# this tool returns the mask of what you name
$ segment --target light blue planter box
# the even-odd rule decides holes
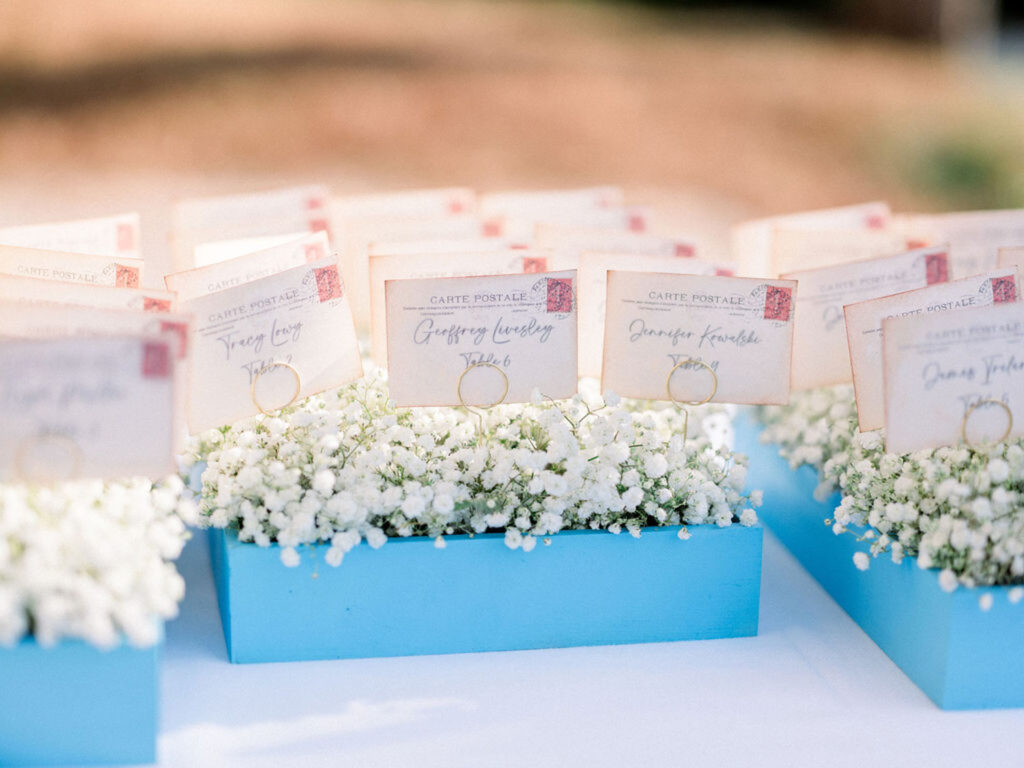
[[[909,558],[897,565],[886,555],[873,559],[868,571],[859,571],[852,562],[853,553],[867,549],[852,533],[836,536],[824,521],[831,518],[841,499],[838,492],[825,502],[814,501],[813,492],[818,484],[817,473],[807,465],[794,472],[779,454],[777,446],[758,443],[760,428],[747,413],[734,421],[737,432],[736,450],[750,455],[749,486],[764,490],[764,506],[759,510],[760,518],[869,637],[942,709],[980,709],[1024,706],[1024,602],[1012,605],[1007,598],[1008,587],[964,589],[946,593],[938,585],[936,570],[922,570]],[[987,592],[993,595],[993,607],[986,613],[979,608],[979,598]]]
[[[65,641],[47,650],[29,638],[11,649],[0,649],[0,766],[63,765],[153,763],[156,757],[160,646],[139,650],[126,645],[105,652],[81,641]]]
[[[336,569],[323,562],[326,546],[302,547],[302,564],[290,569],[280,562],[280,549],[239,542],[234,531],[211,530],[211,553],[229,659],[238,663],[475,652],[751,636],[757,634],[762,540],[761,528],[690,526],[691,539],[679,541],[677,527],[644,529],[640,538],[595,531],[561,531],[529,553],[507,548],[502,534],[447,537],[444,550],[427,538],[391,539],[378,551],[360,543]]]

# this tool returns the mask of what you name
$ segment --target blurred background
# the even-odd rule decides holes
[[[322,182],[341,192],[463,184],[481,189],[622,184],[632,202],[652,202],[662,210],[664,229],[720,240],[729,225],[746,217],[883,198],[900,210],[930,210],[1024,206],[1024,11],[1022,4],[992,0],[792,0],[785,2],[498,2],[494,0],[7,0],[0,3],[0,224],[141,210],[147,248],[164,247],[169,203],[183,196],[245,191],[282,184]]]

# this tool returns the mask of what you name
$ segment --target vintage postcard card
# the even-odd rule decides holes
[[[453,188],[419,189],[394,192],[333,196],[330,207],[332,220],[339,221],[354,218],[375,218],[438,217],[475,213],[477,209],[476,193],[470,188],[452,187]]]
[[[923,315],[1017,301],[1021,294],[1015,270],[1007,268],[972,277],[844,306],[845,322],[855,390],[860,431],[867,431],[885,427],[884,392],[882,348],[882,325],[885,318]]]
[[[344,287],[335,262],[330,257],[212,293],[200,295],[179,303],[182,309],[193,314],[189,379],[188,426],[193,433],[227,424],[264,412],[274,412],[300,399],[350,382],[362,376],[361,358]]]
[[[600,229],[575,227],[559,223],[540,223],[536,229],[536,247],[543,249],[583,252],[635,254],[689,258],[697,256],[697,246],[694,240],[683,238],[672,238],[620,229]]]
[[[537,274],[389,280],[385,283],[389,385],[391,398],[397,406],[482,406],[529,401],[535,389],[552,400],[570,397],[577,392],[577,332],[575,270]]]
[[[788,403],[796,285],[794,281],[642,272],[608,271],[602,389],[625,397],[693,403],[706,402],[780,404]]]
[[[898,454],[964,443],[977,445],[1024,436],[1024,302],[1010,302],[959,311],[888,318],[883,321],[883,346],[887,451]]]
[[[781,226],[775,229],[772,244],[772,268],[777,275],[888,256],[904,252],[908,249],[905,238],[899,233],[889,228],[872,229],[868,228],[850,229],[792,229]]]
[[[0,274],[0,301],[38,302],[84,306],[111,309],[124,309],[163,313],[174,310],[175,294],[167,291],[115,287],[85,283],[64,282],[12,275]]]
[[[775,275],[772,262],[772,248],[775,230],[779,228],[809,230],[884,229],[890,224],[891,214],[888,204],[883,202],[872,202],[863,204],[803,212],[742,222],[731,230],[732,258],[738,262],[740,274],[761,277],[769,277]]]
[[[852,374],[844,320],[843,307],[848,304],[869,300],[949,281],[948,257],[943,246],[916,250],[882,258],[786,274],[785,278],[799,281],[800,287],[797,301],[799,314],[795,329],[792,385],[795,391],[852,382]]]
[[[318,232],[301,236],[262,250],[206,266],[168,275],[164,279],[168,290],[175,292],[182,302],[200,295],[216,292],[241,285],[288,269],[324,259],[330,256],[329,240],[324,232]]]
[[[35,278],[41,280],[68,282],[110,287],[138,289],[141,285],[143,264],[141,259],[127,257],[46,250],[16,246],[0,245],[0,274]]]
[[[0,417],[5,437],[0,443],[0,482],[53,482],[83,478],[113,479],[137,476],[162,477],[175,472],[175,408],[173,340],[150,336],[97,336],[68,338],[0,340]]]
[[[580,329],[579,364],[581,376],[600,378],[603,356],[606,298],[606,279],[609,271],[626,271],[674,274],[711,275],[717,274],[714,265],[695,258],[684,258],[626,253],[587,252],[581,255],[579,262],[579,305]]]
[[[106,217],[11,227],[0,229],[0,244],[46,250],[107,256],[111,258],[136,260],[140,258],[139,214],[129,213]]]
[[[972,211],[939,214],[916,214],[898,216],[895,224],[904,231],[909,239],[930,243],[947,243],[950,258],[950,269],[956,277],[967,277],[985,272],[999,266],[997,253],[1000,248],[1024,244],[1024,209]]]

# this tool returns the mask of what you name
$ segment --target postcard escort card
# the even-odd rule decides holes
[[[233,422],[258,413],[275,411],[297,400],[352,381],[362,375],[361,358],[345,292],[335,261],[327,258],[181,303],[182,310],[193,313],[192,356],[189,377],[188,426],[193,433]]]
[[[570,397],[577,392],[577,333],[576,272],[572,270],[552,273],[423,279],[389,280],[385,283],[388,364],[390,395],[396,406],[478,406],[529,401],[534,390],[553,399]]]
[[[140,288],[143,264],[142,259],[46,250],[16,246],[0,245],[0,274],[12,275],[39,279],[123,288]]]
[[[0,244],[30,248],[133,259],[140,258],[139,217],[135,212],[107,217],[0,228]]]
[[[977,445],[1024,435],[1024,303],[1016,302],[938,314],[888,318],[883,323],[886,417],[886,450],[896,454],[956,444],[961,441]]]
[[[783,277],[797,280],[800,285],[798,304],[800,312],[795,330],[792,386],[796,391],[851,382],[852,374],[843,311],[844,305],[945,282],[949,279],[948,259],[944,247],[920,249],[892,256],[788,274]]]
[[[0,340],[0,419],[5,435],[0,444],[0,482],[51,482],[80,478],[108,479],[135,476],[162,477],[174,471],[174,356],[169,338],[124,336],[15,340]]]
[[[844,306],[845,321],[850,353],[860,431],[868,431],[885,426],[883,373],[882,368],[882,323],[885,318],[928,314],[1017,301],[1020,293],[1014,269],[1002,269],[981,275]]]
[[[754,404],[783,404],[788,403],[796,282],[785,280],[610,271],[607,280],[607,302],[602,387],[625,397],[697,403],[702,401]]]

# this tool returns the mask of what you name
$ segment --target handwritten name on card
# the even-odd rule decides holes
[[[275,411],[294,401],[350,382],[362,376],[361,359],[345,291],[335,261],[326,259],[182,302],[181,307],[195,315],[191,343],[193,351],[189,375],[188,425],[192,433],[234,422],[264,411]]]
[[[259,251],[194,269],[165,276],[165,283],[168,289],[175,292],[181,301],[186,301],[197,296],[228,289],[298,266],[327,258],[330,254],[329,240],[324,232],[301,236]]]
[[[370,264],[371,347],[373,358],[381,365],[387,365],[387,317],[385,297],[385,285],[388,280],[396,280],[520,274],[575,270],[579,261],[573,256],[557,252],[517,250],[491,251],[473,253],[453,252],[442,254],[392,255],[371,256]]]
[[[956,444],[962,440],[975,444],[1024,435],[1024,303],[1013,302],[966,310],[883,320],[883,348],[885,379],[886,450],[898,454]]]
[[[111,479],[135,476],[161,477],[174,472],[174,354],[167,338],[114,336],[110,337],[0,340],[0,419],[5,435],[0,444],[0,482],[51,482],[81,478]]]
[[[399,406],[429,406],[484,405],[530,401],[534,388],[552,399],[568,398],[577,392],[576,271],[554,273],[432,279],[387,280],[385,287],[390,398]]]
[[[607,274],[611,271],[649,272],[675,274],[714,275],[716,271],[715,265],[693,258],[679,258],[672,256],[590,252],[582,255],[579,263],[580,339],[580,357],[579,364],[581,375],[591,377],[600,377],[603,357]]]
[[[0,274],[27,277],[38,279],[122,288],[140,288],[142,279],[142,263],[141,259],[45,250],[15,246],[0,245]]]
[[[787,274],[784,278],[797,280],[800,285],[798,303],[799,317],[795,330],[792,386],[799,390],[851,382],[852,374],[843,311],[845,305],[945,282],[949,279],[948,257],[943,247],[921,249],[883,258]]]
[[[845,321],[861,432],[885,427],[884,391],[882,347],[882,325],[885,318],[927,315],[942,312],[980,307],[1020,300],[1020,289],[1014,269],[1002,269],[974,277],[935,285],[882,298],[851,304],[844,307]]]
[[[739,403],[783,404],[788,403],[796,282],[785,280],[610,271],[607,277],[607,302],[602,387],[623,396],[645,399]]]
[[[12,227],[0,229],[0,243],[19,247],[83,254],[99,255],[120,259],[138,259],[140,255],[139,218],[135,212],[107,217]]]

